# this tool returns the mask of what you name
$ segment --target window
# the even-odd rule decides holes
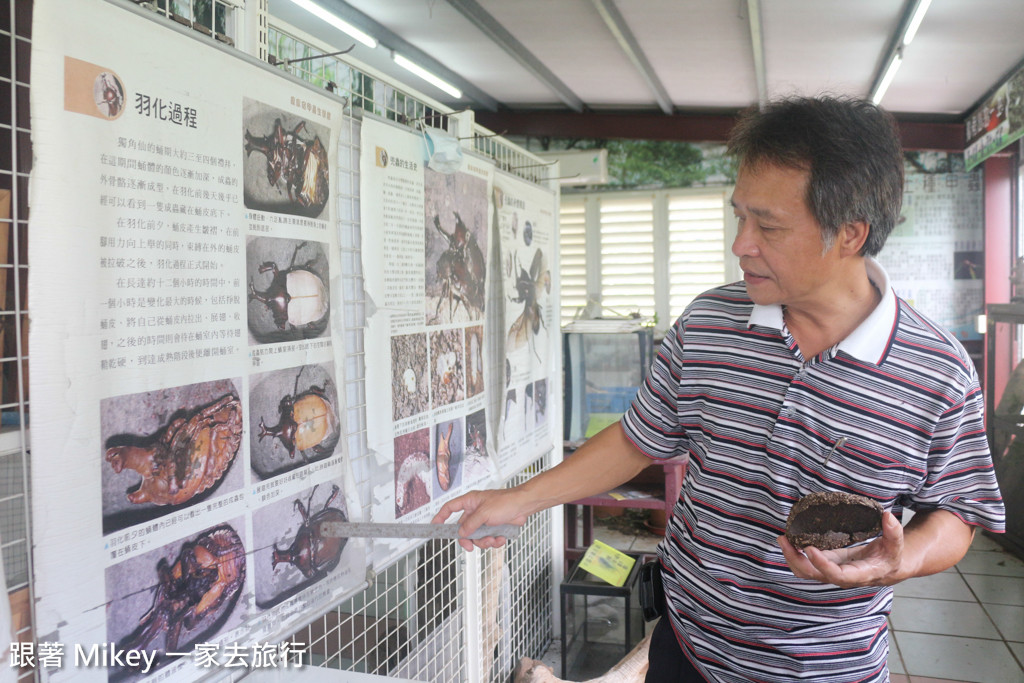
[[[655,317],[658,331],[666,330],[695,296],[708,289],[740,278],[738,264],[729,251],[735,231],[735,222],[729,203],[732,187],[662,190],[652,192],[596,193],[566,195],[561,198],[560,235],[561,320],[563,325],[582,315],[626,316],[637,312],[644,317]]]
[[[562,311],[562,325],[571,320],[575,311],[587,307],[586,238],[586,227],[584,198],[574,196],[570,197],[562,196],[559,216],[560,282],[560,296]]]

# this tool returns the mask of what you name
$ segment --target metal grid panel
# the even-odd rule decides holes
[[[29,641],[32,637],[28,616],[32,598],[29,524],[29,466],[26,425],[28,416],[27,373],[27,315],[26,304],[27,260],[28,178],[31,168],[31,153],[28,88],[31,35],[32,2],[9,0],[0,6],[0,49],[8,55],[9,71],[0,74],[3,84],[0,102],[0,189],[0,290],[4,294],[0,302],[0,418],[0,537],[7,588],[15,609],[12,616],[16,639]],[[19,680],[31,680],[35,672],[25,669]]]
[[[244,0],[131,0],[142,6],[181,24],[190,27],[211,38],[232,46],[238,42],[238,15],[243,14]]]
[[[545,185],[556,179],[552,172],[556,169],[555,162],[547,162],[541,159],[503,138],[500,132],[496,134],[481,127],[474,135],[473,146],[475,150],[494,160],[495,164],[502,170],[512,173],[524,179],[537,184]]]
[[[551,642],[553,630],[553,610],[551,598],[555,579],[551,537],[552,517],[550,510],[529,518],[519,538],[502,548],[485,551],[482,559],[480,586],[482,679],[494,683],[508,680],[519,659],[525,656],[539,658]],[[507,482],[509,487],[521,484],[547,467],[545,458],[533,463]]]
[[[418,98],[411,92],[391,83],[378,79],[343,61],[334,53],[314,45],[307,39],[281,27],[272,25],[268,28],[269,61],[289,73],[310,83],[346,98],[353,108],[380,116],[394,122],[413,125],[420,123],[448,131],[449,115],[439,107]]]
[[[551,514],[532,517],[521,538],[503,550],[467,555],[452,542],[430,541],[368,579],[366,587],[291,636],[308,647],[309,661],[340,669],[435,681],[466,681],[486,666],[486,680],[506,680],[519,656],[539,656],[551,639],[552,590]],[[8,0],[1,6],[0,39],[10,55],[11,73],[2,75],[5,95],[0,106],[0,128],[6,149],[1,149],[0,188],[11,192],[9,215],[0,217],[9,237],[6,261],[0,252],[0,271],[5,277],[7,300],[0,311],[3,430],[0,434],[0,536],[9,593],[22,596],[26,608],[32,601],[29,513],[29,455],[27,447],[27,316],[24,285],[27,281],[27,191],[31,160],[28,111],[28,83],[32,2]],[[357,171],[338,173],[337,199],[343,272],[346,415],[346,436],[356,484],[363,502],[370,500],[366,418],[364,342],[365,314],[359,216],[359,176]],[[333,73],[321,67],[333,57],[284,64],[287,71],[347,98],[346,112],[337,149],[343,168],[359,169],[359,110],[366,111],[412,126],[422,123],[449,131],[456,116],[411,92],[374,78],[337,60]],[[475,130],[472,146],[504,169],[533,182],[543,181],[548,168],[542,161],[482,129]],[[313,54],[317,50],[272,27],[267,31],[271,54],[280,61]],[[498,600],[468,588],[490,586],[501,566],[501,589]],[[494,616],[486,630],[476,615],[486,597]],[[510,485],[526,479],[547,464],[545,457],[514,477]],[[145,5],[165,13],[181,10],[182,5],[155,0]],[[474,643],[491,642],[488,653],[466,650],[467,641]],[[501,291],[491,292],[492,304],[500,308]],[[25,625],[18,635],[31,640],[30,626]],[[20,679],[34,680],[36,671],[25,670]],[[467,623],[481,632],[467,634]],[[502,369],[495,367],[491,376],[500,377]],[[237,14],[230,26],[241,25]]]

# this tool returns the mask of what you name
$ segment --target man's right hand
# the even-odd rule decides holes
[[[572,455],[554,467],[513,488],[507,489],[472,491],[449,501],[443,505],[433,519],[432,523],[443,523],[455,512],[463,511],[460,522],[460,533],[463,537],[470,534],[482,525],[523,525],[531,514],[550,507],[607,491],[634,477],[652,462],[627,439],[620,423],[616,422],[592,437]],[[474,541],[462,537],[459,544],[466,549],[499,547],[507,541],[504,537],[485,537]]]
[[[508,524],[522,526],[532,511],[526,509],[525,502],[520,492],[514,489],[484,490],[472,491],[445,503],[431,521],[433,523],[444,523],[453,513],[462,511],[459,530],[463,536],[471,534],[482,525],[486,524],[494,526]],[[470,551],[475,547],[482,548],[492,548],[504,545],[506,538],[489,536],[474,540],[462,538],[458,542],[465,550]]]

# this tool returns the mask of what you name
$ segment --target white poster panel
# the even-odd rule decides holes
[[[976,317],[984,312],[984,197],[981,172],[955,173],[911,173],[907,175],[900,220],[878,257],[886,269],[898,294],[963,341],[981,339],[976,327]]]
[[[562,400],[551,392],[551,378],[555,372],[560,339],[558,332],[557,295],[552,290],[552,273],[555,251],[555,197],[551,191],[499,172],[494,182],[494,207],[500,242],[502,285],[505,302],[504,334],[505,368],[501,418],[498,430],[499,466],[504,473],[513,473],[549,451],[555,446],[555,434],[560,439],[561,425],[553,425],[551,420],[553,401]]]
[[[147,17],[102,1],[58,2],[36,0],[32,48],[32,125],[35,159],[32,173],[30,239],[31,380],[32,414],[34,581],[38,639],[63,652],[40,667],[47,680],[195,680],[220,667],[272,667],[280,662],[277,641],[365,582],[365,543],[324,537],[318,523],[345,519],[360,510],[345,451],[340,258],[332,183],[339,173],[334,152],[343,115],[337,102]]]
[[[456,171],[439,172],[426,167],[424,138],[414,132],[366,117],[361,128],[361,206],[362,250],[367,300],[366,367],[368,444],[374,458],[372,514],[374,521],[428,522],[443,502],[494,477],[492,440],[486,415],[487,395],[484,380],[487,359],[484,331],[488,289],[486,281],[493,167],[489,162],[467,156]],[[380,567],[407,551],[416,541],[381,538],[373,543],[373,561]]]

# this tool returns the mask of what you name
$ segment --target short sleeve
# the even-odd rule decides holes
[[[993,532],[1003,532],[1005,527],[1005,512],[990,453],[984,426],[984,408],[981,390],[976,378],[969,388],[964,400],[948,409],[941,417],[935,429],[929,454],[926,475],[922,486],[912,497],[910,507],[918,509],[945,509],[956,515],[966,524],[982,527]]]
[[[678,407],[679,386],[681,378],[686,313],[672,327],[659,348],[649,373],[621,421],[622,426],[628,439],[647,456],[656,459],[666,459],[686,454],[690,448],[685,429],[680,425]]]

